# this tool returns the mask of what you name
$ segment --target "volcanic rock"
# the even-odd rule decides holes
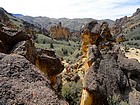
[[[109,98],[118,97],[118,98],[114,100],[119,104],[122,100],[125,102],[129,103],[131,105],[138,105],[138,104],[140,101],[140,94],[139,96],[140,90],[140,81],[139,83],[140,75],[140,63],[135,59],[129,59],[124,56],[119,49],[119,48],[112,50],[111,50],[106,53],[103,53],[103,51],[101,57],[97,57],[98,61],[95,60],[89,68],[86,73],[84,77],[83,86],[84,90],[82,91],[89,95],[86,97],[90,97],[89,99],[85,99],[85,101],[81,101],[81,105],[86,105],[85,103],[89,101],[91,105],[97,104],[95,105],[100,105],[104,103],[104,105],[108,105],[110,103]],[[138,96],[132,97],[135,93]],[[136,102],[133,101],[135,100]]]
[[[70,35],[70,32],[68,28],[62,27],[62,25],[60,21],[59,24],[56,26],[54,26],[50,27],[49,33],[50,32],[52,38],[59,39],[68,39]]]
[[[0,94],[0,104],[3,105],[24,104],[31,105],[35,104],[44,105],[48,105],[52,104],[59,105],[68,105],[66,104],[68,103],[63,100],[59,99],[59,98],[51,88],[49,84],[49,80],[45,78],[41,72],[25,58],[22,56],[14,54],[7,55],[2,53],[0,53]]]
[[[3,44],[3,46],[4,46],[6,51],[4,52],[6,53],[10,53],[11,49],[12,51],[13,46],[15,46],[18,42],[26,40],[30,39],[29,38],[29,36],[23,31],[13,30],[6,27],[5,26],[5,30],[0,30],[0,39]]]
[[[51,81],[53,86],[56,82],[57,84],[56,75],[57,75],[63,71],[64,67],[61,62],[59,58],[56,56],[54,51],[45,50],[43,49],[39,49],[35,48],[34,43],[32,40],[27,40],[29,41],[24,41],[20,42],[16,45],[14,47],[12,51],[13,53],[22,55],[23,56],[27,58],[30,62],[38,67],[41,71],[45,73],[45,76],[49,78]]]
[[[81,38],[82,42],[81,49],[83,53],[83,55],[86,55],[87,53],[88,45],[92,45],[95,44],[99,49],[110,48],[112,46],[112,42],[114,42],[115,41],[112,36],[110,32],[109,25],[107,22],[103,22],[100,26],[99,22],[98,24],[97,21],[93,21],[89,23],[88,23],[83,30],[82,36],[82,40]]]

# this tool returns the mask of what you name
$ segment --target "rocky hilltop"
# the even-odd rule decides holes
[[[125,36],[126,40],[125,45],[127,45],[133,47],[140,48],[139,46],[140,46],[139,42],[140,43],[139,39],[140,40],[139,34],[140,32],[140,9],[138,8],[134,14],[133,12],[133,15],[129,17],[126,16],[119,19],[116,19],[115,23],[114,24],[111,29],[112,34],[114,34],[116,36],[123,36],[121,35]]]
[[[114,24],[113,28],[116,28],[114,27],[118,28],[118,31],[116,30],[113,31],[117,31],[112,33],[116,34],[114,35],[122,33],[123,34],[129,33],[127,32],[129,31],[136,28],[140,23],[140,9],[138,8],[134,14],[133,12],[133,15],[129,17],[126,16],[119,19],[116,19],[115,23]]]
[[[73,40],[77,39],[80,40],[81,35],[81,31],[84,25],[91,21],[95,20],[96,19],[88,18],[84,18],[82,19],[78,18],[72,19],[64,18],[60,18],[56,19],[56,18],[43,17],[39,16],[40,17],[23,16],[19,16],[16,18],[19,18],[23,20],[28,22],[29,23],[35,25],[33,26],[37,26],[39,25],[45,29],[48,30],[52,29],[51,30],[51,31],[55,29],[55,35],[53,34],[56,37],[56,33],[57,35],[58,33],[57,37],[58,36],[62,37],[60,39],[64,38],[64,39],[66,38],[67,39],[69,35],[69,39],[73,39]],[[96,20],[100,23],[104,22],[102,21],[107,21],[111,27],[113,23],[114,25],[114,21],[109,19],[104,19],[106,20]],[[55,28],[60,23],[60,21],[63,26],[63,31],[60,32],[60,28],[59,31],[56,30],[59,30]],[[51,35],[52,33],[52,32],[50,33]],[[61,34],[63,36],[60,36]]]
[[[7,12],[2,8],[0,8],[0,76],[0,104],[5,105],[35,105],[33,104],[42,105],[140,105],[140,63],[137,59],[131,58],[131,59],[125,56],[127,51],[128,52],[135,49],[128,49],[128,46],[122,46],[125,40],[130,41],[135,41],[132,39],[139,38],[135,36],[131,39],[128,38],[129,34],[123,35],[127,37],[124,40],[123,37],[118,37],[128,29],[128,25],[131,29],[135,25],[134,21],[135,19],[138,25],[139,18],[139,9],[134,13],[132,17],[125,17],[119,20],[116,20],[115,24],[110,30],[110,24],[106,21],[100,22],[97,20],[92,20],[88,22],[80,28],[81,30],[76,31],[80,36],[81,43],[67,40],[56,40],[58,39],[69,38],[71,31],[64,26],[62,26],[63,22],[52,26],[49,31],[50,35],[48,37],[47,31],[43,25],[43,27],[38,24],[39,26],[26,22],[13,16]],[[63,53],[63,55],[67,55],[72,54],[69,56],[67,56],[72,58],[74,54],[79,54],[75,56],[76,60],[72,62],[71,60],[65,61],[64,57],[60,58],[56,55],[55,51]],[[50,49],[46,48],[36,47],[40,45],[48,46],[49,44]],[[135,54],[139,55],[139,50],[136,50]],[[61,47],[62,47],[61,51],[55,50]],[[70,54],[65,47],[69,48]],[[72,52],[72,51],[75,47],[76,50]],[[134,30],[138,28],[137,25]],[[63,46],[59,44],[65,44]],[[76,53],[77,50],[80,53]],[[81,48],[78,47],[80,44]],[[45,40],[41,40],[44,38]]]
[[[3,24],[4,25],[10,28],[19,29],[27,29],[25,30],[29,32],[34,31],[38,33],[41,33],[45,35],[48,35],[49,34],[47,30],[42,27],[40,26],[42,25],[37,24],[39,25],[35,25],[27,22],[21,19],[17,18],[11,14],[9,13],[1,7],[0,8],[0,28]]]

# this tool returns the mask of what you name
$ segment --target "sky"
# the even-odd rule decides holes
[[[110,19],[114,20],[125,16],[130,16],[135,12],[137,8],[140,8],[140,0],[0,0],[0,7],[2,7],[10,13],[16,13],[31,16],[44,16],[52,18],[74,18],[85,18],[102,19]]]

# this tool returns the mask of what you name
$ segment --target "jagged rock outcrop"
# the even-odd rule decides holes
[[[140,9],[139,7],[133,15],[134,16],[136,16],[140,14]]]
[[[7,24],[5,23],[7,23],[8,20],[9,22],[9,19],[5,13],[7,13],[4,9],[0,7],[0,22]]]
[[[0,8],[0,70],[0,104],[5,105],[24,104],[31,105],[35,104],[44,105],[49,105],[53,104],[58,105],[67,105],[69,104],[65,101],[59,98],[58,93],[58,86],[62,83],[57,79],[61,78],[57,75],[63,71],[64,67],[60,59],[56,56],[54,51],[45,50],[36,48],[33,40],[36,33],[36,32],[33,25],[27,23],[20,20],[21,23],[17,24],[21,27],[16,26],[13,21],[15,21],[18,23],[19,21],[10,14],[7,13],[7,12]],[[11,17],[14,20],[12,21],[11,22]],[[44,33],[47,31],[43,29]],[[1,17],[2,14],[3,17]]]
[[[98,27],[98,31],[93,31],[98,23],[94,22],[91,22],[91,24],[88,24],[89,27],[85,28],[87,30],[84,30],[83,35],[87,38],[86,40],[82,39],[82,48],[84,48],[83,52],[84,56],[81,61],[82,61],[82,66],[81,66],[84,72],[84,77],[80,79],[84,80],[83,81],[83,87],[82,91],[81,104],[79,105],[108,105],[113,103],[114,102],[117,104],[126,103],[132,105],[139,105],[140,101],[140,93],[139,89],[140,83],[139,81],[140,77],[140,63],[135,59],[129,59],[126,57],[124,55],[120,49],[121,48],[113,46],[114,39],[113,39],[107,24],[108,23],[104,22]],[[96,32],[98,37],[97,39],[94,37],[90,37],[96,35],[95,32]],[[93,26],[92,23],[96,23]],[[122,40],[120,39],[118,38],[118,40]],[[93,28],[91,27],[94,26]]]
[[[53,78],[53,80],[57,78],[54,77],[61,72],[64,68],[59,58],[56,57],[55,52],[47,50],[42,50],[36,49],[33,41],[31,36],[26,33],[27,32],[15,30],[11,29],[11,31],[9,28],[5,28],[5,30],[0,30],[0,40],[1,40],[0,44],[1,48],[0,47],[1,52],[8,53],[13,53],[21,55],[27,58],[31,63],[35,65],[47,75],[45,76],[49,76],[51,80],[52,76]]]
[[[60,21],[59,24],[56,26],[54,26],[50,27],[49,31],[52,38],[59,39],[68,39],[70,35],[70,32],[68,28],[62,27],[62,23]]]
[[[10,53],[11,49],[12,51],[13,46],[17,44],[17,43],[21,41],[28,40],[29,39],[29,35],[28,35],[23,31],[12,29],[6,27],[2,30],[0,30],[0,34],[1,46],[2,44],[4,49],[6,49],[2,51],[5,53]]]
[[[122,103],[120,102],[125,102],[131,105],[139,105],[140,101],[140,92],[139,88],[140,84],[139,80],[140,78],[140,63],[135,59],[129,59],[124,56],[120,51],[119,49],[111,50],[104,54],[103,52],[101,56],[99,53],[94,54],[94,52],[93,51],[93,55],[99,55],[102,57],[96,57],[96,61],[94,61],[87,71],[84,77],[83,88],[84,88],[83,93],[83,99],[81,99],[81,105],[100,105],[105,104],[103,105],[108,105],[110,101],[114,101],[118,104]],[[132,94],[138,94],[134,97],[132,97]],[[94,51],[95,51],[98,50],[93,47]]]
[[[115,36],[117,36],[123,33],[123,26],[131,19],[129,17],[125,16],[125,17],[118,19],[117,18],[114,25],[112,25],[111,29],[111,33]]]
[[[0,53],[0,104],[3,105],[25,104],[30,105],[36,104],[43,105],[49,105],[53,104],[58,105],[68,105],[66,101],[59,99],[59,98],[55,92],[51,89],[50,84],[50,80],[46,79],[46,78],[43,73],[39,72],[41,71],[33,65],[24,57],[16,54],[12,54],[8,55],[3,53]]]
[[[28,104],[28,100],[29,100],[29,104],[34,104],[34,99],[27,98],[33,93],[26,97],[26,87],[30,90],[35,88],[36,89],[32,92],[36,94],[35,98],[37,98],[38,103],[44,105],[44,104],[48,105],[53,104],[59,104],[61,103],[61,105],[66,104],[66,102],[62,103],[60,102],[59,101],[57,94],[55,94],[58,90],[58,86],[60,83],[60,81],[58,85],[58,79],[60,77],[56,76],[63,71],[64,67],[59,58],[56,56],[54,51],[45,50],[41,49],[37,49],[34,44],[32,34],[27,34],[33,31],[26,32],[24,31],[28,31],[26,29],[21,31],[16,29],[12,29],[7,27],[2,27],[2,30],[0,30],[0,51],[4,53],[10,54],[12,55],[5,55],[4,59],[3,57],[3,53],[1,59],[0,63],[1,69],[0,74],[1,72],[1,77],[5,78],[6,73],[10,72],[12,74],[8,74],[7,78],[8,86],[10,82],[10,76],[12,79],[15,78],[10,85],[11,87],[4,91],[7,91],[5,92],[2,90],[4,87],[1,88],[2,93],[1,100],[0,102],[9,104],[11,99],[10,98],[8,89],[12,89],[12,90],[9,91],[14,93],[12,100],[13,98],[13,103],[11,103],[11,105],[16,103],[20,103],[20,100],[24,102],[24,104]],[[43,74],[47,81],[49,81],[47,86],[51,86],[45,90],[45,84],[43,84],[45,80],[38,80],[42,82],[40,84],[32,82],[36,80],[36,76],[31,77],[29,76],[32,76],[32,73],[39,76]],[[37,73],[33,71],[37,69],[32,69],[32,67],[37,67],[41,74],[35,74]],[[13,90],[13,87],[18,87],[15,83],[20,84],[20,81],[23,81],[24,83],[20,85],[19,84],[19,88],[14,88],[15,90]],[[21,89],[21,91],[16,96],[14,92],[17,91],[16,89]],[[38,88],[41,88],[42,85],[42,89],[37,92],[33,92]],[[24,80],[26,77],[25,73],[29,74],[31,73],[25,81]],[[25,87],[20,87],[24,84],[26,84]],[[26,68],[28,65],[32,65],[32,66],[28,68],[29,67]],[[24,75],[16,75],[18,74],[18,72]],[[20,67],[24,65],[26,67],[24,68]],[[48,95],[43,94],[45,91]],[[45,97],[48,97],[48,99],[45,100]],[[18,70],[23,69],[22,70],[23,71],[18,71]],[[18,78],[19,82],[16,82]],[[3,86],[4,84],[5,80],[2,84]],[[31,84],[27,83],[29,82],[31,81]],[[14,64],[12,67],[10,65]],[[16,76],[20,76],[21,77],[16,77]],[[7,68],[5,67],[7,64]],[[31,98],[33,97],[35,96],[31,96]],[[53,98],[55,98],[54,100],[53,102]],[[42,102],[40,101],[42,98]],[[12,68],[13,66],[13,69],[9,69]],[[5,71],[5,72],[2,71],[6,70]],[[50,92],[50,94],[47,93]],[[15,64],[13,63],[16,62]],[[13,71],[16,70],[17,70],[17,71]],[[26,73],[23,72],[25,71]]]
[[[27,58],[30,62],[36,66],[43,72],[44,72],[46,77],[51,80],[51,82],[52,86],[57,84],[57,78],[56,74],[57,75],[63,71],[64,67],[61,62],[59,58],[56,56],[54,51],[45,50],[41,49],[36,49],[34,45],[34,42],[31,40],[27,40],[29,41],[24,41],[20,42],[16,45],[14,47],[12,51],[12,53],[18,54],[23,56]]]
[[[119,19],[116,19],[115,23],[113,24],[111,28],[111,33],[114,35],[112,36],[125,35],[129,33],[134,29],[140,24],[140,17],[139,19],[140,15],[140,9],[138,8],[134,14],[132,16],[128,17],[126,16]]]
[[[97,21],[93,21],[89,23],[84,27],[82,35],[82,40],[81,38],[82,42],[81,49],[84,55],[88,54],[87,53],[88,45],[92,45],[94,44],[101,49],[106,48],[111,46],[111,43],[115,41],[112,36],[110,32],[110,30],[108,26],[109,26],[107,22],[104,22],[100,25]]]

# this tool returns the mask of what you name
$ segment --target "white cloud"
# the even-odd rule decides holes
[[[58,18],[64,17],[71,18],[90,18],[103,19],[107,18],[114,19],[119,18],[126,15],[131,14],[136,11],[137,8],[140,7],[140,0],[100,0],[0,0],[0,6],[4,8],[9,12],[14,13],[20,13],[25,15],[38,16],[44,16]]]

